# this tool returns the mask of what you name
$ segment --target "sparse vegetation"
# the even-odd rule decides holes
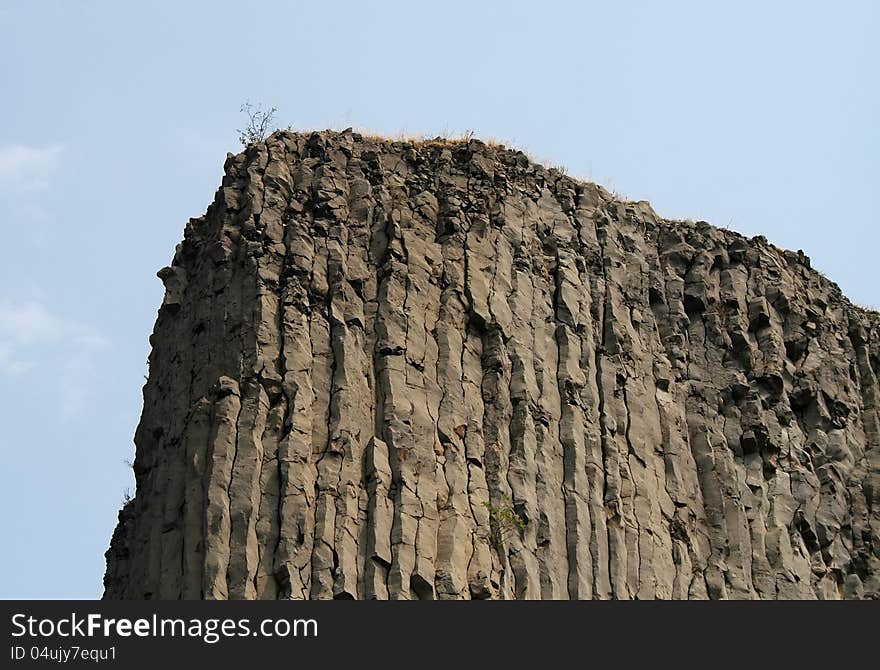
[[[862,310],[866,312],[872,313],[874,315],[880,315],[880,307],[875,306],[868,304],[863,304],[855,301],[851,301],[853,305]]]
[[[473,130],[469,130],[459,135],[453,134],[445,130],[439,135],[435,136],[415,135],[402,131],[392,135],[386,135],[365,131],[356,131],[365,140],[379,142],[391,141],[408,143],[416,147],[429,147],[436,146],[440,147],[466,144],[473,140],[477,140],[492,148],[499,150],[510,150],[502,141],[492,138],[477,138]]]
[[[123,492],[123,507],[129,503],[133,500],[133,496],[130,488],[126,487]]]
[[[255,106],[248,101],[241,106],[240,111],[248,116],[248,124],[242,129],[238,129],[240,143],[245,147],[249,147],[263,141],[272,132],[277,129],[275,125],[275,115],[277,111],[277,107],[272,107],[267,110],[263,110],[261,105]]]
[[[500,505],[496,506],[489,501],[483,503],[489,513],[490,527],[490,536],[493,542],[496,546],[500,545],[512,532],[520,532],[526,528],[526,523],[514,509],[513,502],[507,495],[501,497]]]

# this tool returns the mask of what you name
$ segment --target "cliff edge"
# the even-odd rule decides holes
[[[122,509],[107,557],[105,598],[483,599],[730,598],[792,599],[877,597],[880,592],[880,316],[854,306],[804,256],[700,222],[663,220],[645,202],[622,202],[600,187],[534,164],[523,153],[476,141],[397,142],[345,132],[278,133],[227,160],[223,182],[205,215],[190,221],[170,266],[158,272],[166,290],[153,335],[143,414],[135,436],[137,496]]]

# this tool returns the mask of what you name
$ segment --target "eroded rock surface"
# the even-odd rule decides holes
[[[803,256],[705,224],[662,220],[643,202],[621,202],[602,188],[535,165],[523,154],[475,141],[406,143],[345,133],[280,133],[228,160],[222,185],[205,216],[190,221],[170,267],[158,273],[167,289],[155,328],[142,419],[135,435],[137,497],[123,509],[107,555],[106,598],[386,599],[860,598],[880,593],[880,387],[880,316],[855,307]],[[494,534],[489,506],[502,509],[508,502],[525,528]]]

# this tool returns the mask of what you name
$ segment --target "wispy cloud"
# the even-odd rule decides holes
[[[64,147],[59,144],[55,144],[43,147],[37,147],[20,144],[0,146],[0,194],[14,194],[44,190],[49,187],[51,177],[59,167]]]
[[[17,303],[0,302],[0,378],[14,378],[42,368],[52,367],[42,372],[56,376],[61,414],[68,418],[78,414],[86,407],[92,390],[91,383],[95,377],[98,355],[109,346],[109,341],[91,326],[55,315],[41,303],[34,301]]]

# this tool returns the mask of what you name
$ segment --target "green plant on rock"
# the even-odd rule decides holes
[[[491,501],[487,501],[483,503],[489,513],[490,529],[490,537],[492,541],[496,546],[501,545],[506,538],[513,532],[522,532],[526,527],[526,523],[522,518],[515,510],[513,502],[509,496],[503,495],[498,506],[493,505]]]

